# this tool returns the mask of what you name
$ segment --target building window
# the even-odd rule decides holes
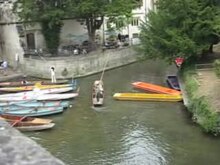
[[[35,49],[36,45],[35,47],[35,37],[34,33],[28,33],[26,36],[27,41],[27,45],[28,49]]]
[[[139,38],[139,34],[137,33],[133,33],[132,36],[132,38]]]
[[[131,25],[134,26],[139,26],[139,18],[137,16],[135,19],[134,17],[131,21]]]

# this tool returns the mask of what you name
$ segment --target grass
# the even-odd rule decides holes
[[[215,135],[218,135],[220,132],[220,117],[218,113],[214,111],[207,98],[203,96],[202,97],[198,95],[199,84],[198,83],[195,78],[196,74],[195,66],[192,64],[189,66],[185,66],[185,67],[181,72],[181,76],[182,76],[185,83],[185,87],[190,101],[189,104],[188,110],[191,114],[192,112],[193,119],[196,123],[200,125],[204,132],[211,133]]]

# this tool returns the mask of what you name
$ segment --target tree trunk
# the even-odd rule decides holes
[[[104,17],[99,17],[102,19],[98,20],[95,20],[98,18],[96,17],[90,17],[86,18],[86,25],[87,27],[89,40],[91,45],[91,49],[94,50],[97,48],[97,43],[95,42],[96,36],[96,30],[100,28],[103,22]]]
[[[213,44],[211,44],[209,48],[209,53],[213,53]]]
[[[61,23],[57,24],[54,24],[50,25],[50,22],[46,20],[41,22],[42,32],[43,35],[46,43],[47,48],[52,55],[57,55],[57,51],[60,43],[60,33],[62,26],[62,24]]]

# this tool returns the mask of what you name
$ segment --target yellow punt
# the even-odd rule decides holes
[[[140,93],[116,93],[113,95],[113,99],[114,98],[118,100],[122,100],[137,101],[168,101],[173,102],[182,101],[182,96],[180,95],[161,94],[156,94]]]
[[[30,91],[35,89],[36,88],[41,89],[45,89],[60,88],[72,86],[72,84],[66,84],[50,85],[42,85],[39,83],[37,83],[33,86],[29,86],[13,87],[6,87],[0,88],[0,91],[14,92],[23,91]]]

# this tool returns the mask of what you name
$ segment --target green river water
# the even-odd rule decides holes
[[[138,92],[132,88],[131,83],[135,81],[144,81],[166,86],[165,78],[167,74],[175,72],[161,62],[147,61],[140,63],[136,63],[105,72],[104,76],[105,92],[105,106],[100,108],[95,108],[91,107],[91,98],[92,84],[95,80],[100,78],[100,74],[94,75],[80,79],[80,96],[74,100],[73,107],[58,115],[49,117],[53,119],[56,125],[52,130],[30,133],[25,134],[30,137],[68,165],[162,165],[216,165],[220,164],[220,139],[212,137],[203,133],[199,127],[191,122],[189,115],[181,102],[177,103],[173,102],[145,102],[123,101],[117,101],[112,98],[113,94],[117,92]]]

